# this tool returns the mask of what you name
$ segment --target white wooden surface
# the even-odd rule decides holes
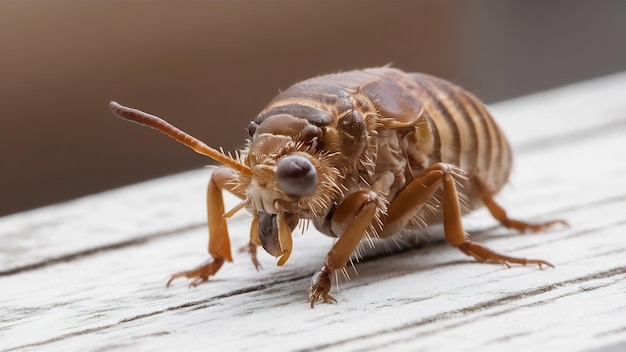
[[[401,350],[500,350],[505,349],[626,350],[626,73],[624,73],[494,105],[490,108],[508,135],[517,154],[513,182],[498,198],[513,216],[529,219],[565,218],[572,226],[536,235],[520,235],[497,226],[484,210],[466,218],[475,240],[508,254],[546,259],[557,265],[555,269],[540,270],[535,267],[507,267],[477,263],[441,241],[388,256],[376,256],[357,265],[358,275],[332,289],[338,304],[318,304],[312,311],[307,303],[310,276],[319,268],[333,240],[312,231],[294,237],[294,251],[287,265],[279,269],[270,255],[259,254],[264,269],[256,273],[246,254],[236,253],[234,265],[226,265],[211,282],[189,290],[184,279],[164,288],[169,274],[195,265],[206,258],[206,232],[204,214],[204,192],[210,168],[168,177],[0,219],[0,351],[65,350],[214,350],[368,351],[388,347]],[[250,218],[242,212],[230,221],[233,247],[246,244]]]

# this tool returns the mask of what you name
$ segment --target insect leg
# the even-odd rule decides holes
[[[499,263],[509,266],[510,263],[525,265],[530,264],[544,265],[552,267],[553,265],[543,260],[519,258],[500,254],[482,245],[472,242],[463,228],[461,220],[461,209],[451,164],[439,163],[430,167],[415,179],[396,196],[388,208],[388,216],[383,219],[384,227],[380,233],[380,237],[388,237],[400,231],[417,212],[425,202],[439,187],[443,186],[443,193],[442,206],[444,230],[446,239],[449,243],[468,255],[473,257],[480,262]]]
[[[334,245],[328,253],[323,267],[314,274],[311,281],[311,291],[310,296],[311,308],[313,308],[316,301],[322,300],[323,302],[336,301],[329,293],[331,286],[330,275],[334,270],[344,268],[346,264],[375,218],[378,206],[378,196],[374,192],[366,190],[362,190],[352,194],[343,201],[336,209],[333,215],[331,228],[336,233],[340,234],[339,239]]]
[[[208,260],[193,269],[176,273],[171,276],[167,283],[167,287],[175,279],[181,277],[186,277],[192,280],[189,286],[196,286],[200,283],[205,281],[219,270],[225,261],[232,262],[232,258],[228,230],[224,213],[224,203],[222,193],[222,189],[226,189],[242,198],[243,194],[234,189],[234,181],[237,177],[237,173],[232,169],[228,167],[222,167],[215,170],[208,185],[207,194],[207,208],[209,235],[208,251],[211,256]]]
[[[253,264],[256,270],[258,271],[262,268],[257,258],[257,249],[260,245],[259,234],[259,216],[256,212],[253,216],[253,220],[251,224],[250,233],[250,240],[248,244],[244,246],[239,249],[240,252],[248,252],[250,255]]]
[[[479,176],[475,175],[471,180],[483,202],[493,217],[506,227],[515,229],[523,233],[526,232],[538,232],[557,224],[568,226],[567,222],[560,220],[554,220],[535,224],[509,218],[505,210],[494,200],[493,195],[483,180]]]

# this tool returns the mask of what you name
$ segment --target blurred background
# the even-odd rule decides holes
[[[319,74],[389,64],[404,70],[430,73],[460,84],[489,103],[626,70],[626,1],[538,1],[462,0],[378,1],[358,0],[247,1],[4,1],[0,2],[0,216],[206,165],[210,161],[156,132],[113,117],[107,106],[111,99],[158,115],[213,146],[232,150],[243,145],[248,123],[278,91],[296,82]]]

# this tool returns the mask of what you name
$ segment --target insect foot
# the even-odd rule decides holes
[[[240,253],[247,253],[250,255],[252,263],[254,266],[257,272],[261,270],[263,268],[262,267],[257,257],[257,245],[254,244],[250,242],[248,245],[242,246],[239,250]]]
[[[477,192],[485,205],[494,218],[500,222],[505,227],[517,230],[521,233],[537,233],[548,229],[556,225],[561,225],[565,227],[569,227],[569,224],[563,220],[554,220],[541,223],[531,223],[509,218],[506,211],[495,201],[493,194],[486,185],[484,181],[479,176],[474,176],[472,179],[473,184],[476,188]]]
[[[172,281],[180,277],[185,277],[193,280],[189,283],[189,287],[195,287],[201,283],[207,281],[209,277],[214,275],[220,269],[224,262],[224,259],[214,258],[216,259],[210,259],[197,267],[193,269],[176,273],[171,276],[166,285],[166,287],[169,287]]]
[[[564,227],[569,227],[569,225],[566,221],[562,220],[557,220],[547,221],[543,223],[529,223],[512,219],[507,219],[507,221],[502,223],[505,227],[510,228],[517,229],[521,233],[537,233],[542,232],[557,225],[560,225]]]
[[[311,280],[310,307],[314,308],[314,303],[321,300],[323,304],[324,303],[333,302],[337,302],[329,293],[331,286],[330,274],[330,270],[325,266],[316,272],[313,276]]]
[[[470,240],[466,240],[461,245],[457,246],[461,251],[467,255],[474,257],[477,261],[485,263],[492,263],[503,264],[510,268],[510,264],[519,264],[521,265],[534,264],[538,265],[541,270],[543,265],[554,268],[554,265],[544,260],[520,258],[503,255],[493,251],[490,249],[477,243],[471,242]]]

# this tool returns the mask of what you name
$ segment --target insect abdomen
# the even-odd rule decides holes
[[[423,102],[427,116],[436,127],[434,139],[439,141],[440,161],[457,165],[470,176],[476,173],[496,192],[507,182],[512,165],[512,155],[508,143],[503,134],[484,106],[472,95],[459,87],[440,79],[422,74],[409,74],[415,85],[412,95]]]

